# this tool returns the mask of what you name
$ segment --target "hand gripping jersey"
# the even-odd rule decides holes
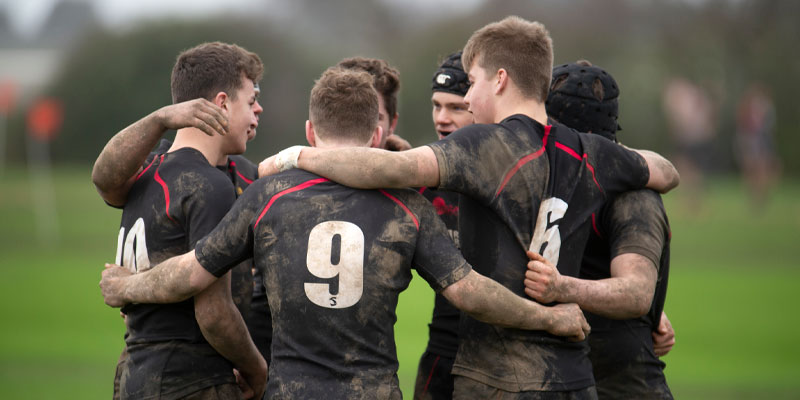
[[[253,183],[212,233],[197,244],[196,254],[200,263],[212,274],[219,276],[241,260],[252,256],[263,277],[273,319],[273,342],[267,394],[267,398],[400,398],[393,327],[396,317],[395,310],[399,293],[409,285],[412,266],[437,291],[463,278],[471,269],[458,252],[432,206],[414,190],[359,190],[345,187],[301,170],[291,170]]]
[[[654,353],[651,333],[657,329],[665,301],[669,269],[670,228],[661,198],[657,193],[649,190],[641,190],[623,193],[606,204],[596,221],[585,252],[580,275],[582,279],[604,279],[610,277],[610,261],[619,254],[636,253],[650,259],[658,269],[658,279],[650,311],[642,317],[624,320],[613,320],[586,312],[586,317],[593,330],[589,336],[590,352],[598,395],[602,398],[649,398],[672,399],[671,393],[663,373],[665,365]]]
[[[581,258],[590,229],[591,214],[601,207],[607,197],[623,191],[644,187],[649,178],[647,166],[642,157],[602,137],[582,134],[560,125],[543,126],[529,117],[517,113],[497,124],[468,126],[431,145],[440,167],[440,189],[456,191],[465,195],[459,205],[459,237],[465,258],[479,272],[492,278],[524,298],[523,283],[527,261],[526,250],[538,251],[556,265],[562,275],[578,276]],[[452,373],[465,376],[506,391],[560,391],[581,389],[593,385],[587,342],[573,343],[545,332],[499,328],[464,317],[460,331],[461,342]]]
[[[142,272],[173,256],[184,254],[192,249],[195,243],[213,229],[235,200],[235,193],[230,180],[219,170],[211,166],[200,152],[191,148],[182,148],[171,153],[156,155],[138,176],[130,191],[123,212],[119,236],[116,262],[134,273]],[[129,355],[125,372],[121,378],[122,398],[145,398],[159,395],[163,398],[179,397],[213,385],[233,382],[230,363],[212,349],[205,340],[195,319],[193,298],[176,304],[131,304],[122,308],[127,317],[126,343]]]

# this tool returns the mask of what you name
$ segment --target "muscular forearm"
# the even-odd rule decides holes
[[[340,148],[330,149],[304,148],[298,159],[298,167],[351,187],[370,189],[375,188],[396,188],[434,186],[438,185],[438,166],[435,173],[431,173],[431,166],[424,165],[426,161],[419,157],[416,149],[408,152],[390,152],[385,150],[362,148]]]
[[[150,270],[125,278],[124,285],[123,298],[126,303],[172,303],[185,300],[200,292],[208,286],[216,279],[197,262],[194,251],[171,258],[159,264]]]
[[[230,290],[230,272],[195,297],[195,316],[205,338],[220,354],[233,363],[236,368],[247,377],[263,375],[266,380],[266,363],[254,344],[247,330],[244,320],[232,301]]]
[[[680,180],[677,170],[672,163],[660,155],[654,152],[646,150],[634,150],[646,159],[650,175],[650,178],[646,186],[661,193],[666,193],[678,185]]]
[[[451,303],[477,320],[502,327],[511,327],[532,330],[547,330],[551,325],[550,316],[545,307],[516,295],[500,284],[473,271],[469,275],[456,283],[445,289],[442,293]]]
[[[98,191],[109,203],[116,205],[124,204],[131,180],[140,168],[153,148],[166,130],[160,121],[158,110],[122,130],[111,138],[98,157],[94,165],[92,173],[92,180]]]
[[[608,318],[617,319],[626,319],[639,317],[645,314],[649,310],[654,291],[657,274],[656,268],[650,260],[638,254],[630,253],[616,256],[611,262],[611,278],[596,280],[587,280],[566,276],[560,276],[557,302],[577,303],[583,310]]]

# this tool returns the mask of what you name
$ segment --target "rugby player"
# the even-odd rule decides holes
[[[202,44],[180,54],[172,72],[173,106],[155,112],[115,135],[98,158],[93,171],[93,179],[100,194],[111,206],[124,206],[116,261],[134,273],[143,272],[162,260],[186,251],[213,228],[233,203],[236,193],[230,177],[216,165],[236,166],[226,156],[244,152],[248,140],[254,136],[262,108],[257,102],[258,86],[263,67],[258,56],[238,46],[215,42]],[[246,395],[263,393],[266,377],[266,363],[258,353],[234,304],[231,293],[230,273],[218,282],[192,299],[172,305],[132,304],[123,309],[126,320],[126,350],[121,357],[115,381],[115,397],[128,398],[206,396],[210,398],[239,398],[243,395],[236,386],[231,361],[252,388]],[[178,128],[175,143],[152,157],[148,164],[135,174],[149,150],[167,128]],[[205,129],[195,128],[181,119],[197,108],[205,110]],[[244,286],[252,290],[250,278]]]

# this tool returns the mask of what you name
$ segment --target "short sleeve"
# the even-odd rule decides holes
[[[197,242],[195,249],[196,256],[201,265],[212,274],[219,277],[241,262],[252,257],[253,250],[253,236],[252,225],[255,221],[260,198],[259,194],[263,192],[265,180],[259,180],[254,183],[234,204],[214,229],[206,236]]]
[[[509,151],[508,146],[499,139],[500,135],[490,134],[490,130],[495,129],[504,130],[500,125],[491,125],[475,124],[460,129],[443,139],[428,145],[433,151],[437,159],[440,182],[438,189],[452,191],[483,199],[488,203],[494,196],[494,191],[499,183],[505,171],[501,169],[513,155]]]
[[[613,194],[644,188],[649,180],[649,170],[645,159],[637,153],[611,141],[599,135],[581,133],[581,138],[584,142],[588,160],[594,171],[597,181],[606,193]]]
[[[451,238],[444,223],[438,216],[434,208],[425,198],[413,192],[414,196],[409,201],[409,206],[419,218],[419,234],[417,238],[415,254],[412,263],[417,271],[430,285],[437,292],[465,277],[472,269],[463,257]]]
[[[604,211],[603,220],[603,230],[609,234],[608,240],[611,259],[619,255],[630,253],[639,254],[651,260],[658,269],[661,255],[668,238],[669,230],[663,205],[659,195],[651,190],[646,189],[623,193],[613,199],[608,204]]]

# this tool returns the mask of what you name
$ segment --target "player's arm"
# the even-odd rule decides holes
[[[647,313],[650,308],[657,279],[657,268],[649,258],[635,253],[628,253],[617,255],[611,260],[610,271],[611,278],[599,280],[587,280],[561,275],[554,265],[536,252],[528,252],[529,262],[525,277],[525,293],[543,303],[557,302],[576,303],[584,310],[607,318],[618,319],[627,319],[639,317]]]
[[[210,135],[226,133],[227,119],[222,110],[213,103],[204,99],[197,99],[167,106],[148,115],[117,133],[108,142],[95,162],[92,172],[92,180],[98,192],[107,203],[116,206],[123,206],[127,199],[127,194],[149,153],[167,130],[188,127],[195,127]]]
[[[644,158],[647,164],[649,172],[649,178],[646,187],[659,192],[663,194],[678,186],[680,180],[680,176],[677,170],[671,162],[657,153],[647,150],[637,150],[631,149]]]
[[[242,317],[232,300],[230,279],[232,275],[230,271],[224,275],[194,297],[195,317],[204,336],[214,349],[231,362],[240,373],[254,393],[244,395],[248,398],[254,395],[260,399],[266,385],[267,371],[267,365],[252,340]]]
[[[286,169],[297,167],[350,187],[367,189],[380,188],[437,187],[439,183],[439,166],[433,150],[426,145],[406,151],[394,152],[380,149],[364,148],[341,148],[325,149],[295,146],[262,161],[259,165],[259,177],[275,174]]]
[[[474,318],[483,322],[504,327],[509,327],[532,330],[544,330],[556,335],[568,337],[572,340],[579,341],[584,340],[589,333],[590,329],[579,307],[575,304],[560,304],[553,307],[546,307],[516,295],[500,284],[472,270],[465,277],[446,287],[441,293],[452,304]]]
[[[112,264],[107,264],[102,274],[100,285],[105,302],[111,307],[119,307],[131,303],[172,303],[185,300],[195,295],[208,287],[218,279],[208,271],[198,262],[194,249],[184,255],[176,256],[166,260],[149,270],[136,274],[132,274],[125,268]]]

